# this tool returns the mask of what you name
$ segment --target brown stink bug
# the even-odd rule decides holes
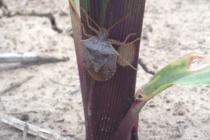
[[[117,57],[119,56],[122,60],[126,62],[129,66],[135,70],[138,70],[132,66],[126,59],[122,58],[114,48],[112,44],[124,46],[131,44],[141,39],[139,39],[139,38],[131,42],[127,43],[126,42],[129,37],[136,34],[133,33],[128,35],[125,40],[124,42],[121,42],[114,40],[108,38],[108,33],[113,27],[127,18],[128,16],[125,17],[120,20],[107,30],[104,28],[101,29],[86,12],[82,7],[82,13],[83,11],[86,17],[87,25],[90,29],[96,33],[98,34],[95,36],[90,35],[85,32],[83,25],[82,24],[84,35],[91,38],[87,39],[81,41],[81,45],[83,46],[83,54],[82,59],[84,66],[87,70],[93,79],[97,80],[98,81],[105,81],[109,79],[115,74],[116,70]],[[100,30],[98,31],[89,24],[89,18]]]

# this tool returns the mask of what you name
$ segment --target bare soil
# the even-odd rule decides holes
[[[0,117],[6,114],[23,120],[57,134],[63,135],[70,140],[84,140],[85,136],[84,121],[80,87],[75,54],[74,45],[72,36],[70,16],[69,13],[68,0],[32,0],[28,1],[24,4],[25,0],[0,0],[0,53],[19,52],[32,52],[45,53],[57,56],[69,56],[71,61],[33,66],[14,64],[0,64]],[[141,46],[140,58],[150,71],[156,72],[168,63],[182,56],[192,52],[197,52],[203,54],[210,54],[210,0],[147,0],[144,21]],[[141,140],[210,140],[210,87],[181,86],[173,86],[151,100],[145,107],[139,116],[139,136]],[[22,140],[22,132],[14,128],[0,122],[0,140]],[[148,81],[153,76],[145,71],[139,66],[137,81],[137,87]],[[28,135],[27,140],[42,140],[37,136]],[[29,80],[24,82],[29,76],[33,77]],[[13,86],[19,82],[19,87]]]

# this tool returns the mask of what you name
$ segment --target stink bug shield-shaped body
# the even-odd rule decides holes
[[[83,40],[81,43],[83,47],[83,63],[85,67],[93,79],[100,81],[105,81],[109,79],[115,74],[116,70],[117,53],[108,39],[107,34],[107,30],[105,29],[101,29],[99,33],[95,36],[89,39]]]
[[[101,29],[89,16],[83,8],[82,9],[82,13],[83,11],[86,17],[88,27],[98,35],[92,37],[92,36],[86,33],[84,29],[84,25],[83,28],[84,35],[90,37],[89,39],[83,40],[82,39],[81,44],[83,47],[83,62],[84,66],[87,70],[93,79],[97,80],[98,81],[105,81],[109,79],[115,74],[116,70],[117,57],[120,56],[116,50],[113,47],[111,43],[118,45],[126,45],[131,44],[139,40],[140,39],[137,39],[129,43],[126,43],[127,39],[131,36],[136,34],[129,34],[126,38],[124,42],[120,42],[115,40],[112,40],[108,39],[108,32],[116,25],[120,22],[127,18],[128,16],[125,17],[120,20],[107,30],[103,28]],[[93,23],[101,30],[99,31],[98,31],[91,26],[90,26],[88,18],[93,21]],[[131,67],[135,70],[137,70],[131,64],[121,57],[121,59],[125,61]]]

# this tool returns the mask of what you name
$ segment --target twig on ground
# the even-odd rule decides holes
[[[71,85],[60,83],[50,78],[49,79],[52,83],[57,84],[64,86],[68,86],[69,87]]]
[[[23,80],[12,85],[8,88],[7,88],[0,93],[0,95],[2,95],[8,92],[18,88],[28,81],[34,77],[35,76],[29,76],[27,77]]]
[[[26,122],[24,127],[23,134],[23,140],[26,140],[27,136],[28,128],[28,126]]]
[[[18,62],[23,63],[53,63],[65,61],[67,61],[70,59],[67,57],[55,57],[47,55],[41,55],[41,54],[39,55],[34,53],[28,52],[26,53],[8,53],[0,54],[0,63],[14,63]]]
[[[37,111],[34,111],[30,110],[32,111],[19,112],[7,112],[8,114],[13,115],[18,115],[32,113],[37,113]]]
[[[1,117],[1,121],[4,123],[14,127],[20,130],[24,131],[25,126],[27,125],[28,129],[27,133],[35,136],[38,136],[45,139],[50,140],[66,140],[66,138],[60,135],[56,134],[44,129],[37,126],[35,126],[26,122],[20,120],[10,116],[4,115],[5,116]]]

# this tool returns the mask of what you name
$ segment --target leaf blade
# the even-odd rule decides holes
[[[141,91],[139,91],[146,100],[150,99],[165,89],[175,84],[179,84],[198,85],[210,85],[210,55],[202,55],[194,53],[185,56],[171,63],[162,69],[147,83],[143,85]],[[196,59],[197,62],[201,62],[204,63],[205,67],[197,68],[199,69],[194,70],[190,68],[192,64],[193,64]]]

